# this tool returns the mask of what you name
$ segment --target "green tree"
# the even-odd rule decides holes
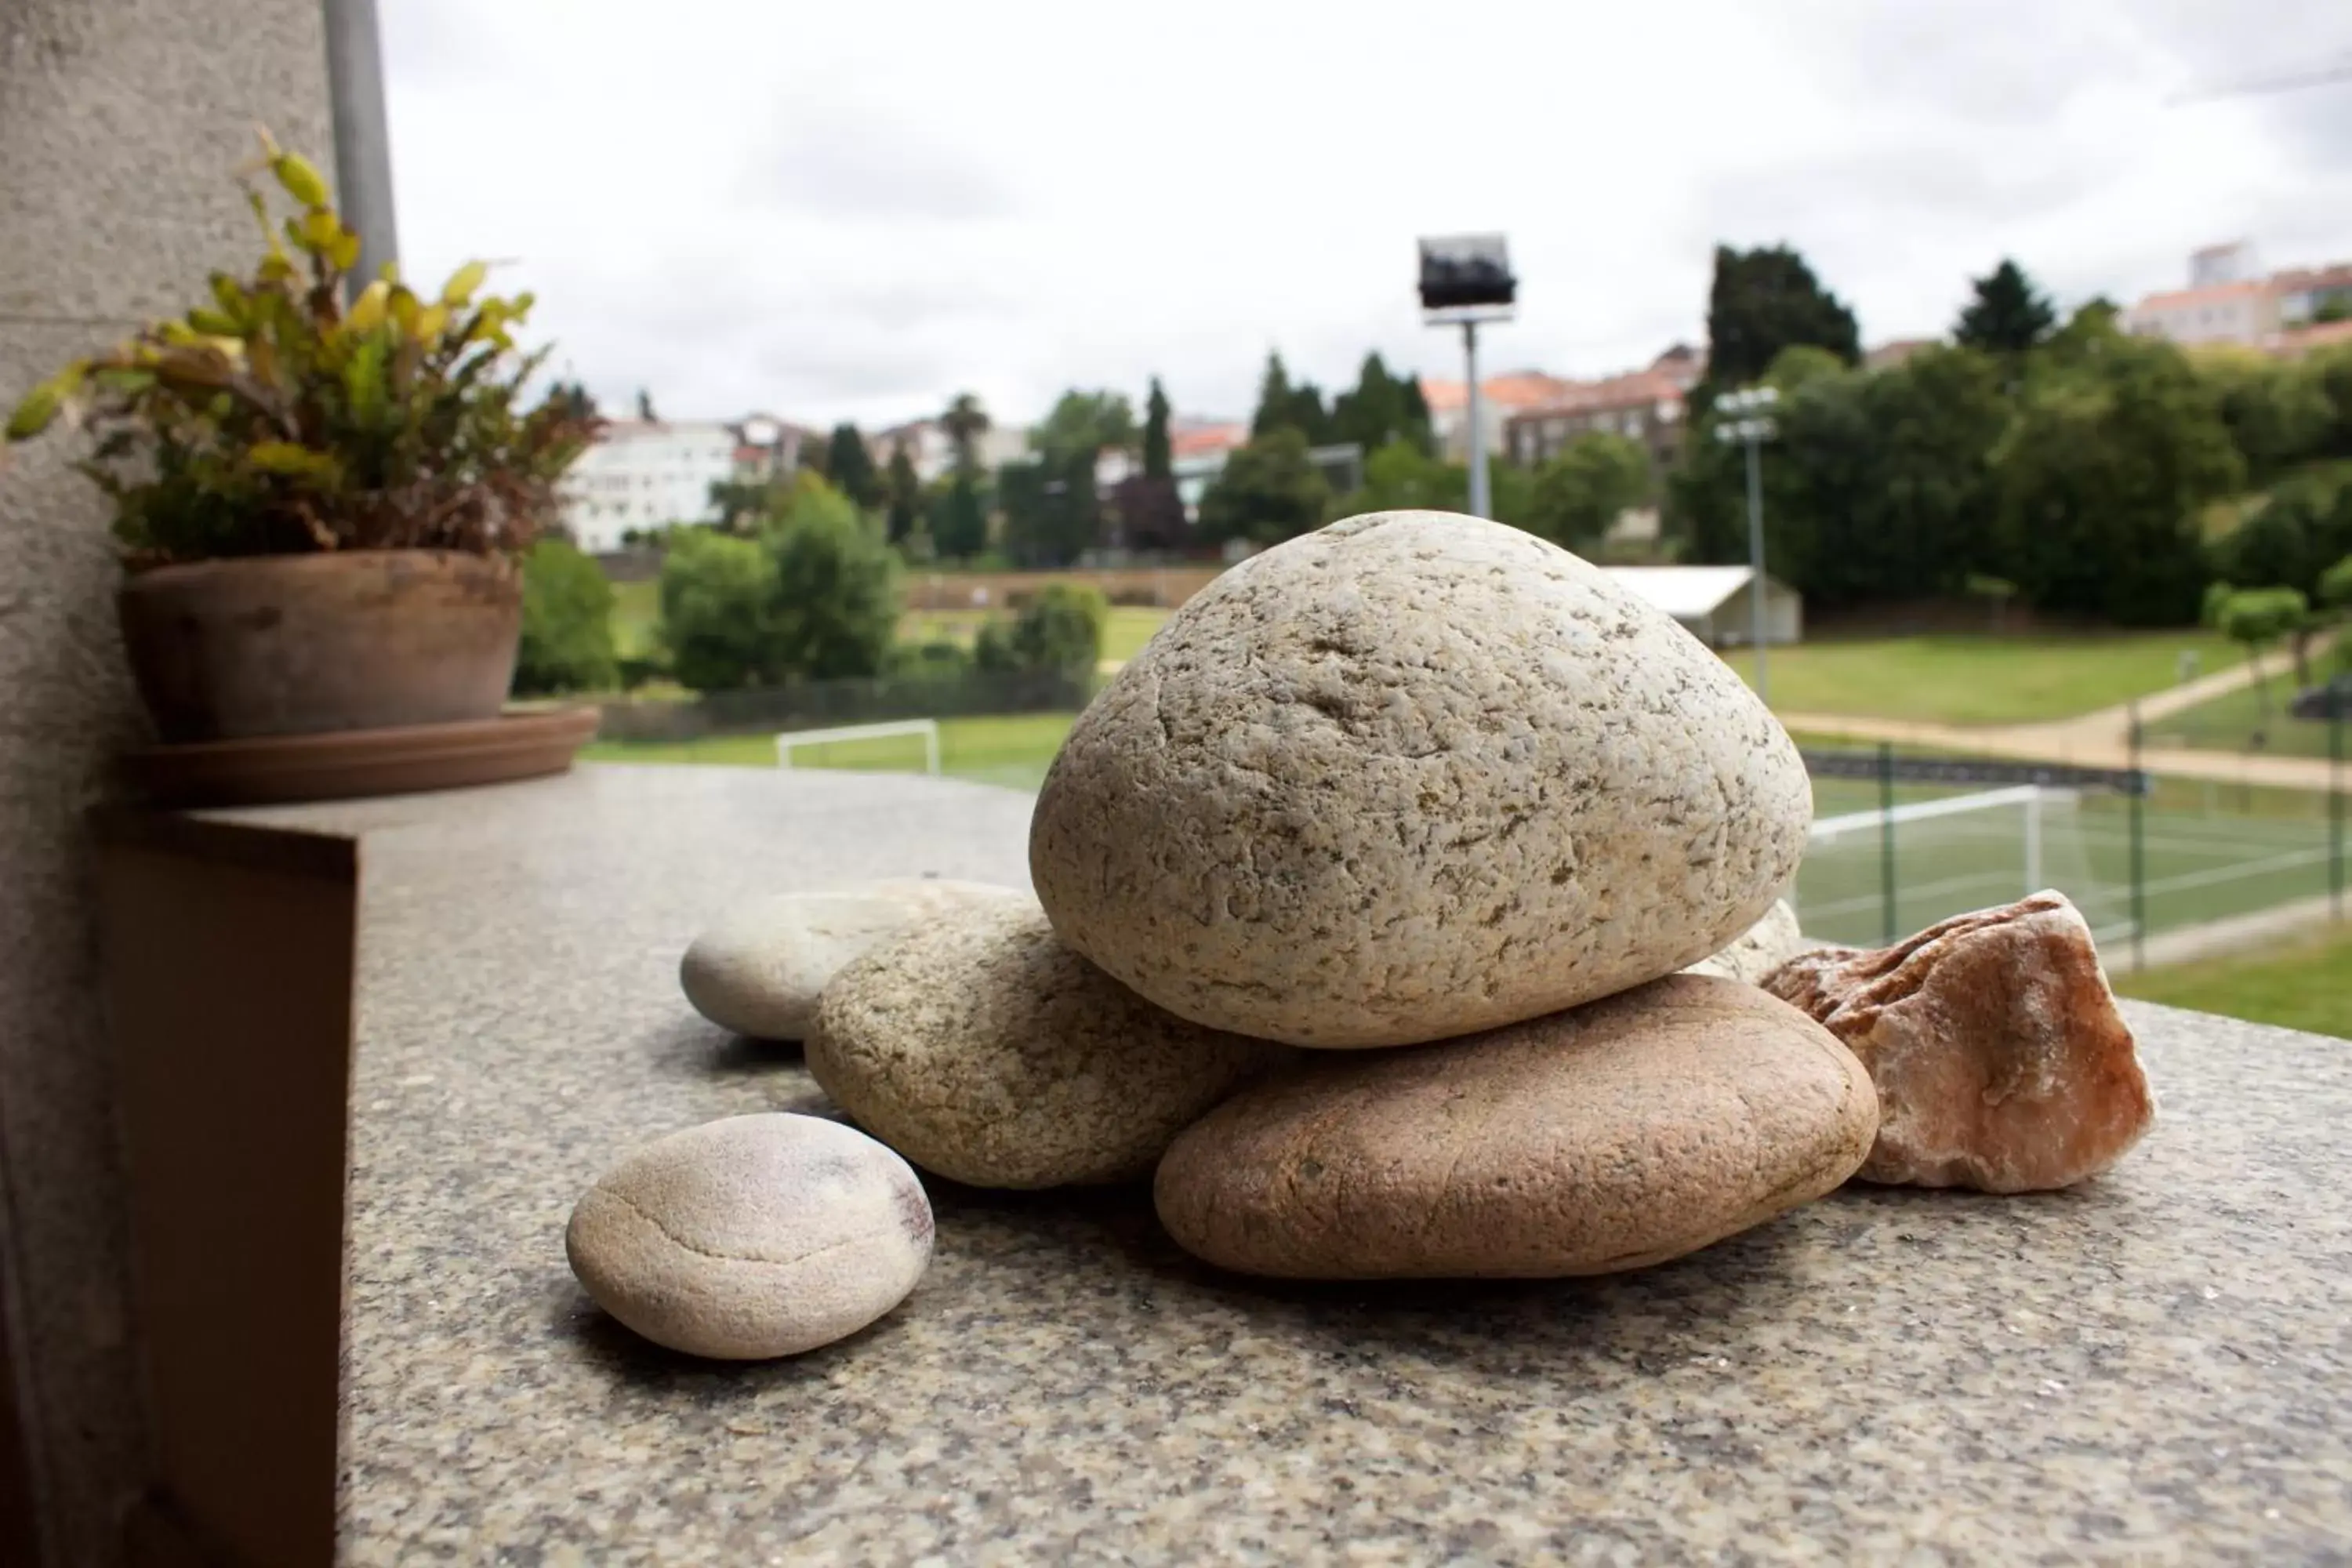
[[[1129,451],[1137,442],[1137,430],[1131,405],[1124,394],[1106,389],[1088,392],[1075,389],[1065,392],[1030,438],[1032,450],[1053,458],[1083,453],[1093,458],[1107,450]]]
[[[1267,546],[1320,527],[1331,498],[1328,483],[1308,458],[1307,441],[1302,431],[1287,426],[1276,428],[1231,452],[1223,471],[1200,502],[1199,526],[1202,536],[1211,542],[1242,541]]]
[[[2319,367],[2308,362],[2283,362],[2252,349],[2217,348],[2199,353],[2194,363],[2216,393],[2222,419],[2243,460],[2249,483],[2261,488],[2289,469],[2325,453],[2334,412]]]
[[[2017,416],[1993,457],[2000,494],[2001,561],[1988,569],[2018,584],[2030,601],[2044,611],[2094,616],[2124,624],[2178,625],[2192,617],[2205,568],[2199,518],[2207,503],[2239,488],[2244,472],[2210,390],[2177,347],[2110,332],[2086,335],[2080,354],[2046,356],[2029,371]]]
[[[943,486],[935,488],[932,497],[929,531],[938,555],[944,559],[968,559],[984,552],[988,546],[987,509],[972,474],[959,468]]]
[[[2270,709],[2266,673],[2260,661],[2264,648],[2281,638],[2300,634],[2309,622],[2308,603],[2302,592],[2290,588],[2234,589],[2225,582],[2212,584],[2206,592],[2202,616],[2208,625],[2243,647],[2256,682],[2258,713],[2266,722]]]
[[[596,562],[562,539],[541,538],[523,562],[521,634],[514,682],[517,694],[610,689],[619,682],[612,630],[614,590]]]
[[[922,520],[923,491],[904,437],[894,444],[885,483],[887,505],[887,533],[890,543],[904,543],[917,530]]]
[[[650,424],[659,421],[649,389],[640,388],[635,396],[636,415],[639,421]]]
[[[824,476],[835,489],[862,509],[879,506],[885,498],[883,485],[865,440],[854,424],[845,423],[835,426],[827,444]]]
[[[2011,416],[2001,363],[1973,350],[1937,347],[1878,373],[1822,368],[1826,359],[1809,348],[1784,352],[1769,379],[1783,388],[1775,439],[1763,449],[1760,468],[1769,570],[1823,608],[1958,592],[1970,574],[1991,571],[1996,503],[1988,465]],[[1745,451],[1713,439],[1711,421],[1694,432],[1668,484],[1667,510],[1692,559],[1742,563],[1748,559]]]
[[[1653,489],[1649,458],[1642,445],[1614,433],[1593,431],[1580,436],[1535,471],[1528,531],[1570,549],[1584,550],[1599,541],[1621,513],[1647,500]]]
[[[1467,486],[1466,468],[1433,457],[1426,449],[1400,436],[1373,449],[1364,462],[1361,486],[1340,500],[1332,510],[1335,516],[1354,516],[1379,511],[1411,510],[1462,511],[1466,505]],[[1498,477],[1504,470],[1498,467],[1492,471]]]
[[[1381,356],[1376,351],[1364,357],[1354,388],[1339,393],[1334,400],[1329,421],[1334,440],[1357,444],[1369,456],[1397,438],[1418,441],[1427,435],[1425,412],[1417,426],[1409,410],[1407,388],[1418,391],[1417,383],[1391,375]]]
[[[1257,405],[1252,419],[1250,430],[1253,438],[1267,435],[1292,423],[1296,416],[1296,406],[1291,384],[1280,353],[1270,352],[1261,379]]]
[[[1715,389],[1735,387],[1760,379],[1781,352],[1791,344],[1811,344],[1829,351],[1848,365],[1860,360],[1859,331],[1853,312],[1822,285],[1799,253],[1784,246],[1744,251],[1717,247],[1707,319],[1710,345],[1708,384]]]
[[[776,591],[776,566],[769,551],[759,541],[690,528],[676,531],[659,577],[660,636],[677,680],[694,691],[712,691],[760,684],[776,679],[768,619]]]
[[[2004,258],[1990,274],[1972,280],[1972,298],[1956,321],[1953,336],[1958,345],[1994,354],[2021,355],[2039,344],[2056,327],[2056,315],[2050,302],[2014,261]]]
[[[965,475],[976,475],[980,469],[978,441],[991,427],[990,416],[976,395],[968,392],[956,395],[940,420],[953,447],[957,469]]]
[[[1141,439],[1142,475],[1149,479],[1164,480],[1172,478],[1172,459],[1170,426],[1171,408],[1159,378],[1155,375],[1150,383],[1145,426]]]
[[[2311,320],[2315,324],[2329,324],[2352,320],[2352,297],[2337,292],[2323,301],[2314,310]]]
[[[1082,448],[1044,453],[1024,462],[1005,465],[998,472],[998,495],[1003,521],[1002,545],[1018,563],[1032,568],[1057,568],[1070,564],[1097,542],[1101,520],[1094,451]]]
[[[767,668],[772,677],[793,676],[822,679],[872,676],[878,672],[894,640],[901,605],[899,560],[845,496],[831,491],[803,494],[789,516],[762,540],[773,564],[772,596],[767,610]]]
[[[576,381],[569,383],[556,382],[550,387],[549,399],[563,409],[573,420],[591,420],[602,417],[598,405],[583,383]]]
[[[1849,374],[1851,366],[1830,351],[1812,344],[1792,344],[1776,355],[1762,380],[1785,397],[1793,395],[1811,383]]]
[[[993,620],[983,626],[975,647],[975,662],[982,670],[1052,672],[1076,679],[1091,675],[1099,661],[1109,604],[1098,588],[1077,584],[1051,583],[1040,589],[1010,624]]]
[[[1433,446],[1432,416],[1418,376],[1407,376],[1402,383],[1402,402],[1404,423],[1402,434],[1424,448]]]

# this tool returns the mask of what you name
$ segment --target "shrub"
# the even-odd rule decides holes
[[[803,489],[787,520],[769,531],[763,542],[774,560],[775,579],[769,622],[772,631],[772,677],[801,676],[814,679],[872,676],[879,671],[895,637],[901,603],[899,559],[846,499],[833,491]]]
[[[541,540],[524,559],[522,579],[521,636],[513,689],[522,694],[612,689],[620,679],[612,635],[613,588],[595,562],[563,539],[549,538]]]
[[[982,670],[1053,672],[1079,678],[1091,673],[1099,660],[1109,605],[1098,589],[1076,584],[1054,583],[1041,587],[1011,624],[994,620],[982,626],[975,649],[975,661]]]
[[[776,678],[768,620],[776,588],[775,562],[759,542],[698,530],[676,531],[659,577],[660,635],[677,680],[693,690],[710,691],[764,683]]]

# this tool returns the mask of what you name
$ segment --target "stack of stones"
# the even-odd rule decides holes
[[[745,1118],[658,1142],[601,1183],[573,1218],[572,1259],[596,1299],[650,1337],[704,1354],[779,1354],[868,1322],[903,1297],[930,1245],[930,1215],[904,1164],[965,1184],[1015,1189],[1150,1180],[1160,1219],[1181,1247],[1226,1269],[1284,1278],[1559,1277],[1637,1268],[1688,1253],[1828,1193],[1851,1177],[2012,1191],[2067,1184],[2110,1166],[2147,1128],[2154,1104],[2080,916],[2055,893],[1947,923],[1884,952],[1804,949],[1784,903],[1810,827],[1810,784],[1790,739],[1724,664],[1674,623],[1571,554],[1512,529],[1453,515],[1405,512],[1354,518],[1254,557],[1185,605],[1078,720],[1037,801],[1029,851],[1035,894],[934,882],[772,900],[706,932],[684,963],[687,994],[715,1022],[751,1034],[802,1039],[816,1081],[867,1137],[808,1117]],[[822,1260],[824,1278],[761,1283],[770,1321],[753,1331],[740,1261]],[[871,1281],[845,1288],[842,1258],[871,1258]],[[843,1226],[872,1224],[874,1247],[842,1249]]]

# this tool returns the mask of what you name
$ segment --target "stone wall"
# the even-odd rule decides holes
[[[16,452],[0,480],[0,1320],[6,1321],[46,1559],[53,1563],[103,1564],[119,1559],[118,1519],[143,1478],[107,1052],[99,1014],[83,811],[106,792],[110,759],[142,732],[120,653],[111,602],[116,569],[100,498],[68,467],[68,441],[55,437]],[[8,0],[0,6],[0,406],[8,406],[66,358],[112,341],[142,320],[185,307],[211,268],[248,265],[258,240],[229,172],[252,155],[256,122],[329,166],[331,137],[321,0]]]

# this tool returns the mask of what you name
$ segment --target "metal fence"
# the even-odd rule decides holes
[[[1917,746],[1808,747],[1803,753],[1816,793],[1813,838],[1792,896],[1807,934],[1832,941],[1879,946],[1948,917],[2053,886],[2083,908],[2111,963],[2134,969],[2230,950],[2346,913],[2347,721],[2340,711],[2316,725],[2304,757],[2284,767],[2266,758],[2217,751],[2192,755],[2148,745],[2135,715],[2117,766],[1992,757]]]

